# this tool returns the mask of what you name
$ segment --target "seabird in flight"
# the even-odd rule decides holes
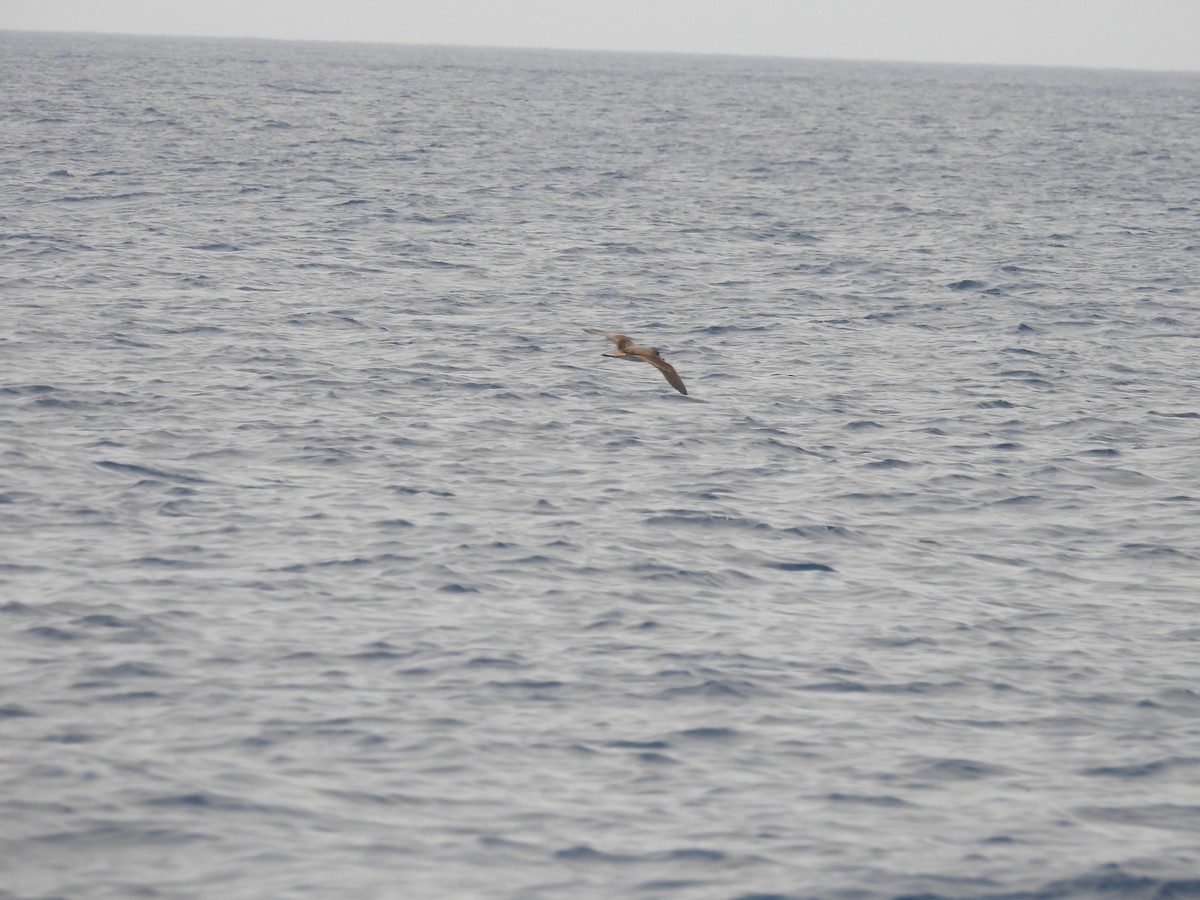
[[[636,345],[631,338],[624,335],[585,327],[587,333],[606,337],[618,345],[616,350],[607,352],[602,355],[611,357],[645,361],[659,369],[674,388],[682,394],[688,395],[683,382],[673,367],[662,358],[656,348]]]

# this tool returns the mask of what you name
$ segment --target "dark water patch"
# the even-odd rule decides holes
[[[165,328],[161,329],[161,333],[175,335],[214,334],[226,333],[226,329],[222,326],[208,325],[195,325],[178,328]]]
[[[736,740],[743,736],[738,730],[732,728],[716,726],[690,728],[679,733],[679,737],[686,739],[705,742],[727,742]]]
[[[898,797],[887,795],[864,795],[840,793],[836,792],[825,795],[826,799],[832,802],[841,804],[860,805],[882,807],[898,807],[911,806],[912,804]]]
[[[680,761],[665,754],[654,752],[642,752],[635,755],[640,762],[652,765],[681,765]]]
[[[981,843],[992,845],[1009,845],[1019,843],[1018,839],[1006,834],[993,835],[983,839]]]
[[[1025,568],[1030,565],[1028,560],[1016,557],[1004,557],[993,554],[985,553],[973,553],[971,558],[981,561],[995,564],[1020,568]]]
[[[705,886],[712,884],[710,880],[686,879],[663,879],[641,882],[634,886],[634,890],[655,894],[677,892]]]
[[[12,718],[33,717],[35,714],[22,705],[15,703],[8,703],[0,706],[0,718]]]
[[[174,473],[144,465],[123,463],[105,460],[95,464],[100,467],[110,471],[160,480],[188,483],[208,484],[208,480],[201,477],[182,473]]]
[[[782,441],[773,437],[769,437],[764,442],[766,446],[780,448],[792,453],[819,459],[823,459],[828,458],[827,454],[816,451],[810,450],[798,444]]]
[[[679,687],[668,688],[654,695],[659,699],[671,699],[687,697],[695,697],[715,699],[740,700],[745,699],[759,692],[753,685],[747,682],[711,679],[699,684]]]
[[[168,673],[161,668],[151,663],[137,662],[130,661],[109,666],[94,667],[87,670],[88,674],[94,677],[105,678],[123,678],[127,677],[140,678],[155,678],[168,677]]]
[[[426,494],[446,498],[456,496],[453,492],[446,490],[427,488],[415,488],[407,486],[393,485],[390,490],[400,494],[409,494],[413,495],[420,494]]]
[[[376,560],[364,557],[354,557],[343,559],[331,559],[318,561],[312,565],[316,568],[330,568],[367,566],[376,562]]]
[[[172,569],[199,569],[208,567],[208,563],[180,559],[155,556],[146,556],[129,561],[132,565]]]
[[[898,458],[884,458],[886,459],[876,460],[865,464],[865,468],[880,469],[895,469],[912,467],[912,463]]]
[[[781,562],[769,562],[765,564],[768,567],[784,571],[795,572],[809,571],[828,572],[835,572],[834,568],[825,564],[815,562],[801,561],[783,561]]]
[[[155,691],[133,691],[98,696],[94,698],[96,702],[119,703],[129,703],[145,701],[153,701],[165,699],[165,695]]]
[[[708,513],[683,509],[667,512],[649,517],[646,523],[652,525],[683,525],[716,526],[755,529],[767,529],[771,527],[763,522],[752,519],[724,514]]]
[[[942,682],[934,682],[922,680],[915,681],[877,684],[869,689],[876,693],[885,694],[891,693],[898,694],[919,694],[930,695],[947,693],[959,690],[965,687],[964,682],[954,680]]]
[[[198,842],[217,842],[221,840],[219,836],[148,824],[103,822],[80,829],[71,829],[40,834],[30,839],[39,843],[68,848],[70,852],[108,852],[116,850],[125,850],[130,846],[166,847]],[[120,895],[136,896],[139,889],[121,881]],[[156,896],[157,892],[152,889],[148,896]]]
[[[415,650],[403,650],[395,648],[385,642],[375,642],[365,650],[350,654],[347,658],[356,660],[369,661],[393,661],[410,659],[419,652]]]
[[[1197,559],[1196,553],[1186,553],[1176,548],[1164,545],[1144,543],[1129,543],[1120,545],[1120,550],[1140,559],[1163,559],[1167,558],[1190,559]]]
[[[210,810],[228,812],[292,812],[278,807],[274,807],[258,804],[229,795],[225,795],[207,791],[198,791],[189,793],[164,795],[143,800],[141,805],[156,808],[175,808],[191,810]]]
[[[469,667],[476,668],[484,667],[515,668],[525,667],[527,663],[515,659],[491,657],[483,656],[485,657],[474,657],[465,664]]]
[[[808,539],[820,539],[830,537],[845,539],[858,539],[860,536],[852,530],[840,525],[816,525],[790,526],[779,529],[780,533]]]
[[[13,385],[0,388],[0,394],[21,396],[26,395],[35,395],[33,396],[45,395],[62,389],[50,385],[40,384],[30,384],[28,385]]]
[[[531,690],[535,691],[548,690],[564,687],[566,683],[555,680],[532,680],[521,679],[510,681],[488,681],[488,686],[506,690]]]
[[[997,507],[1010,506],[1021,506],[1035,504],[1044,499],[1041,495],[1016,495],[1014,496],[1006,497],[988,502],[985,506]]]
[[[947,285],[951,290],[958,291],[963,291],[978,290],[986,287],[985,283],[970,279],[964,279]]]
[[[118,629],[129,628],[132,624],[117,616],[106,614],[91,614],[73,620],[72,624],[77,626]]]
[[[56,744],[74,745],[90,743],[96,739],[94,735],[81,732],[76,732],[72,731],[59,734],[51,735],[41,738],[44,742]]]
[[[605,853],[597,850],[587,845],[579,845],[557,851],[553,854],[556,859],[574,863],[605,864],[611,864],[624,865],[640,861],[642,857],[633,855]]]
[[[819,682],[799,685],[797,689],[806,691],[828,693],[865,693],[873,690],[868,686],[858,681],[840,680],[839,681]]]
[[[19,601],[11,600],[0,604],[0,613],[11,615],[30,616],[39,614],[38,608]]]
[[[1044,379],[1044,374],[1030,370],[1018,369],[1011,369],[998,372],[997,377],[1017,379],[1047,383]]]
[[[220,242],[211,243],[193,246],[187,249],[199,251],[217,253],[228,253],[241,252],[241,248],[235,245]]]
[[[37,408],[46,409],[79,410],[92,408],[95,404],[90,401],[67,399],[56,397],[40,397],[32,402]]]
[[[915,637],[889,637],[867,637],[866,642],[872,645],[887,648],[894,648],[901,649],[911,647],[922,647],[937,646],[938,642],[933,638],[921,636]]]
[[[1003,729],[1011,727],[1012,723],[1007,721],[992,719],[956,719],[950,720],[933,718],[924,716],[916,716],[914,720],[934,726],[952,725],[958,727],[977,729]],[[955,687],[962,687],[962,684],[956,684]]]
[[[684,569],[654,562],[644,562],[631,565],[629,569],[639,577],[654,582],[670,582],[674,581],[696,583],[714,586],[719,585],[724,579],[717,573],[707,570]],[[731,573],[737,570],[726,570]]]
[[[692,863],[724,863],[730,858],[725,852],[708,848],[696,847],[689,847],[671,850],[664,853],[661,858],[668,861],[680,861]]]
[[[1014,774],[1013,770],[1007,767],[971,759],[949,758],[931,761],[916,768],[915,775],[939,781],[972,781]]]
[[[36,565],[26,565],[6,563],[0,563],[0,574],[5,573],[13,574],[22,573],[33,573],[45,571],[47,567]],[[0,503],[7,502],[0,499]]]
[[[1119,806],[1086,806],[1076,808],[1075,814],[1086,821],[1180,831],[1200,833],[1200,806],[1168,803]]]
[[[68,204],[81,204],[136,201],[161,196],[155,192],[145,191],[135,191],[106,195],[102,194],[84,195],[72,195],[54,198],[50,202]]]
[[[1099,871],[1068,878],[1050,881],[1033,892],[1020,892],[996,894],[997,900],[1064,900],[1074,898],[1110,898],[1122,900],[1166,900],[1170,898],[1200,897],[1200,879],[1188,877],[1183,879],[1131,874],[1122,871],[1120,866],[1114,863],[1101,867]]]
[[[724,324],[718,325],[714,324],[691,329],[689,333],[697,333],[709,335],[717,335],[741,333],[759,333],[772,331],[772,326],[758,325]]]
[[[1200,757],[1172,757],[1139,764],[1095,767],[1083,769],[1080,774],[1091,777],[1107,777],[1121,779],[1138,779],[1200,768]]]
[[[54,641],[59,641],[63,642],[75,640],[82,636],[77,632],[50,626],[36,626],[26,630],[25,633],[39,638]]]

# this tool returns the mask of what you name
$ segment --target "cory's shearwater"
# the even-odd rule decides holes
[[[607,337],[617,345],[617,349],[602,354],[611,357],[645,361],[659,369],[674,388],[682,394],[688,395],[683,382],[673,367],[662,358],[656,348],[636,345],[631,338],[624,335],[585,327],[584,331],[590,334]]]

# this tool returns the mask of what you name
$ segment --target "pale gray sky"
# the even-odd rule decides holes
[[[3,0],[0,4],[0,29],[231,36],[413,43],[778,55],[804,57],[1200,70],[1200,0],[208,0],[184,3],[167,0]]]

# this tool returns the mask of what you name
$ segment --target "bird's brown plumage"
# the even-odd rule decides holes
[[[614,342],[617,349],[603,354],[610,357],[639,359],[649,363],[659,369],[671,385],[683,395],[687,395],[686,387],[674,368],[663,359],[656,348],[636,345],[632,339],[624,335],[585,327],[585,333],[603,336]]]

